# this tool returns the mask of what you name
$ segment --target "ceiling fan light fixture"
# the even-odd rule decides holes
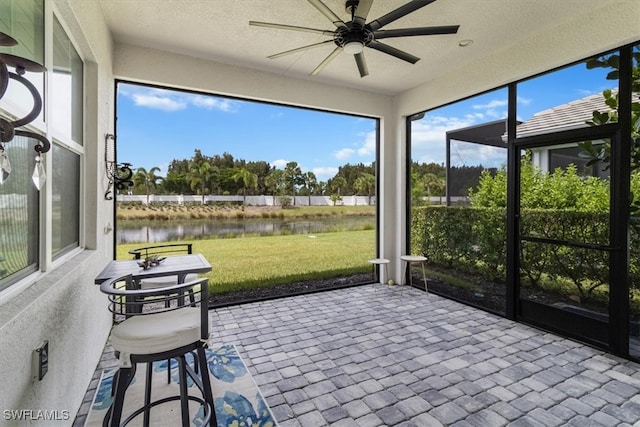
[[[345,52],[349,53],[350,54],[357,54],[361,53],[364,49],[364,45],[365,44],[360,41],[350,41],[346,43],[345,43],[343,47]]]

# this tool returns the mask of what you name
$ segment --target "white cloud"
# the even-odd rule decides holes
[[[339,160],[346,160],[352,156],[355,152],[355,150],[351,148],[343,148],[334,153],[334,157]]]
[[[318,181],[326,181],[331,178],[332,178],[336,175],[338,171],[338,167],[325,166],[323,167],[316,167],[311,170],[315,174]]]
[[[131,97],[136,105],[149,108],[162,110],[163,111],[175,111],[182,110],[186,108],[186,104],[170,98],[166,97],[157,96],[149,94],[144,94],[134,93]]]
[[[119,94],[131,98],[137,106],[155,109],[170,112],[186,109],[190,106],[210,110],[215,110],[225,112],[235,112],[239,110],[241,101],[210,96],[170,90],[131,85],[120,85],[118,89]]]
[[[523,105],[529,105],[532,101],[532,99],[528,98],[520,97],[522,96],[517,96],[517,103]]]
[[[238,110],[238,103],[228,99],[224,99],[201,95],[193,95],[190,100],[193,106],[204,108],[211,110],[218,110],[226,112],[234,112]]]
[[[376,131],[369,132],[364,132],[359,135],[359,137],[364,139],[353,144],[353,148],[346,147],[334,152],[334,157],[339,160],[344,161],[349,159],[356,154],[361,157],[364,157],[371,160],[375,156],[376,144]]]
[[[507,150],[496,147],[483,145],[452,141],[451,148],[451,166],[474,166],[481,165],[485,167],[496,167],[498,168],[507,162]]]
[[[372,131],[365,134],[365,139],[361,147],[357,150],[359,155],[364,157],[367,156],[374,156],[376,148],[376,131]]]
[[[444,164],[446,160],[446,132],[475,125],[481,122],[477,114],[472,114],[461,117],[432,116],[428,114],[421,120],[413,122],[411,135],[412,153],[412,160],[422,163],[429,163]],[[506,161],[506,151],[493,147],[467,143],[456,142],[452,143],[451,158],[452,165],[463,165],[472,166],[481,164],[486,167],[498,167]]]
[[[284,169],[289,161],[289,160],[282,159],[279,159],[272,161],[270,164],[276,167],[276,168],[280,168]]]
[[[507,117],[507,112],[506,108],[508,105],[508,100],[492,100],[485,104],[477,104],[472,106],[473,109],[482,111],[477,117],[483,118],[488,117],[492,119],[499,119]]]
[[[418,162],[425,163],[445,164],[445,154],[446,132],[452,130],[471,126],[475,121],[469,117],[463,118],[455,117],[433,116],[428,114],[422,119],[412,123],[411,141],[412,147],[412,159]]]
[[[479,104],[473,105],[472,109],[483,110],[494,109],[498,107],[503,107],[507,105],[507,100],[492,100],[485,104]]]

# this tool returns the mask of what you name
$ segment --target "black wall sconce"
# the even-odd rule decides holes
[[[133,174],[130,163],[116,163],[115,158],[115,138],[113,134],[105,134],[105,168],[108,180],[109,180],[107,189],[104,196],[106,200],[113,200],[112,189],[114,185],[117,190],[121,191],[133,186],[132,178]]]
[[[34,85],[23,76],[26,71],[39,73],[46,71],[45,67],[31,60],[6,53],[0,53],[0,101],[5,94],[10,80],[14,80],[26,87],[33,99],[33,106],[31,111],[23,117],[15,120],[10,120],[0,117],[0,186],[7,180],[11,171],[10,161],[5,152],[4,144],[12,141],[15,136],[21,136],[38,140],[34,148],[37,153],[35,160],[35,167],[32,177],[34,184],[39,191],[42,187],[46,179],[44,167],[41,162],[41,154],[48,152],[52,146],[47,138],[37,133],[18,128],[25,126],[37,118],[42,110],[42,99]],[[15,46],[19,43],[10,36],[0,32],[0,46],[6,47]],[[16,72],[10,72],[7,67],[14,67]]]

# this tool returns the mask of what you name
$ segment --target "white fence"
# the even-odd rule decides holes
[[[203,203],[203,196],[195,195],[149,195],[149,203],[175,203],[179,204],[190,203]],[[331,206],[334,204],[329,196],[295,196],[295,206]],[[279,197],[264,195],[246,196],[246,204],[254,206],[277,206],[281,205]],[[337,202],[336,205],[353,206],[358,206],[371,205],[375,204],[375,196],[370,197],[366,196],[342,196],[342,200]],[[204,197],[204,203],[222,203],[227,202],[242,203],[244,199],[243,196],[225,195],[208,195]],[[147,204],[147,195],[117,195],[116,200],[119,202],[138,202],[143,204]]]
[[[190,203],[202,203],[202,196],[196,195],[149,195],[149,203],[175,203],[179,204]],[[295,206],[332,206],[333,204],[329,196],[295,196]],[[253,206],[277,206],[281,205],[279,197],[264,195],[246,196],[246,204]],[[375,205],[376,201],[376,197],[358,196],[342,196],[342,200],[337,202],[336,205],[353,206]],[[204,203],[222,203],[226,202],[243,203],[243,196],[233,195],[209,195],[204,197]],[[115,198],[119,202],[138,202],[143,204],[147,204],[147,195],[120,195]],[[452,204],[457,205],[469,205],[469,197],[456,196],[450,198]],[[446,204],[446,198],[444,197],[430,197],[430,203],[434,205]]]

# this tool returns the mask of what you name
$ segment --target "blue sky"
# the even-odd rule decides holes
[[[370,164],[375,158],[375,120],[366,118],[181,92],[121,83],[118,87],[118,117],[117,126],[118,162],[131,162],[134,167],[160,167],[160,175],[166,174],[169,163],[174,159],[190,159],[197,147],[207,156],[228,152],[235,158],[250,161],[264,160],[281,169],[287,161],[297,161],[303,172],[313,171],[321,182],[333,177],[341,165],[361,163]],[[445,132],[449,130],[461,128],[505,118],[507,113],[507,90],[501,89],[428,112],[423,119],[413,123],[412,142],[412,158],[420,162],[444,163]],[[524,121],[537,112],[596,93],[613,86],[613,82],[605,80],[606,71],[602,69],[587,70],[583,63],[572,67],[522,83],[518,89],[518,118]],[[480,149],[459,143],[453,149],[452,160],[454,164],[500,166],[506,159],[503,151],[487,147]]]
[[[118,162],[131,162],[134,168],[159,166],[161,170],[160,175],[164,175],[172,159],[190,159],[198,147],[204,155],[211,156],[228,152],[235,158],[250,161],[263,160],[282,169],[288,161],[297,161],[303,172],[313,171],[319,180],[324,181],[334,176],[342,164],[369,163],[375,160],[375,120],[371,119],[302,109],[180,92],[120,83],[118,90],[118,120],[117,124]]]
[[[424,118],[412,124],[412,158],[418,162],[443,164],[445,160],[445,135],[447,131],[476,125],[507,118],[507,88],[502,88],[427,112]],[[581,63],[522,82],[518,84],[517,120],[526,121],[536,113],[591,95],[601,92],[605,89],[614,87],[618,82],[606,80],[607,69],[600,68],[587,70],[585,64]],[[465,165],[469,166],[481,164],[486,167],[499,167],[506,163],[506,150],[490,147],[473,145],[466,143],[452,143],[451,163],[455,166]]]

